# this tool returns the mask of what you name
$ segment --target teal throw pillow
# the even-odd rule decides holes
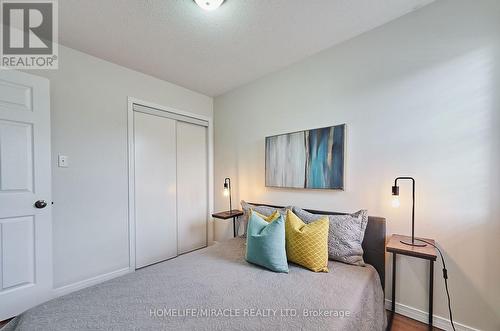
[[[252,211],[249,218],[247,231],[246,260],[251,263],[261,266],[273,271],[278,272],[289,273],[285,245],[285,220],[281,215],[275,220],[269,223]]]

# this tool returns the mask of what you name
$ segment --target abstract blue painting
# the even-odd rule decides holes
[[[345,124],[334,126],[266,137],[266,165],[265,169],[266,175],[266,186],[270,187],[324,189],[343,189],[344,183],[344,162]]]

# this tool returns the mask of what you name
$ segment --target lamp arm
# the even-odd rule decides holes
[[[229,185],[229,200],[230,208],[230,212],[232,212],[232,198],[231,189],[231,185]]]
[[[394,182],[394,186],[397,186],[397,181],[400,180],[412,180],[413,184],[414,187],[415,183],[415,179],[412,177],[406,176],[402,176],[404,177],[397,177]]]

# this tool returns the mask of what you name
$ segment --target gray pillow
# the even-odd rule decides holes
[[[291,209],[291,207],[279,208],[272,207],[266,206],[262,206],[250,204],[243,200],[240,201],[244,214],[242,217],[243,225],[244,223],[245,231],[243,237],[246,237],[248,220],[250,209],[252,209],[258,213],[265,216],[269,216],[275,212],[277,209],[286,221],[286,211],[287,209]]]
[[[328,250],[329,259],[360,266],[365,266],[363,258],[363,253],[362,244],[368,220],[368,214],[367,210],[361,210],[355,213],[346,215],[326,215],[329,219]],[[297,207],[293,207],[293,212],[302,220],[306,223],[310,223],[325,215],[312,214]]]

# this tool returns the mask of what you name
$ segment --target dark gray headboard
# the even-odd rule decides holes
[[[385,254],[386,232],[386,218],[368,216],[368,222],[362,246],[364,252],[363,257],[365,262],[372,265],[378,272],[381,282],[382,288],[385,289]],[[303,209],[311,213],[322,215],[345,215],[346,213]],[[284,208],[281,206],[277,206],[268,204],[256,203],[249,203],[253,205],[266,206],[278,208]]]

